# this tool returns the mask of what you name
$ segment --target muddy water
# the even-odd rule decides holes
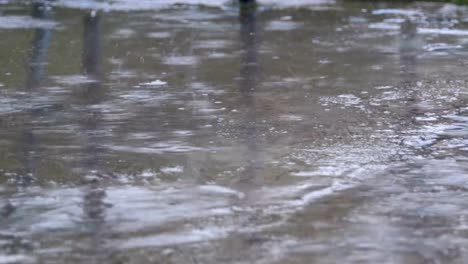
[[[0,263],[467,263],[468,257],[468,120],[466,70],[468,50],[468,8],[438,3],[407,3],[344,1],[260,1],[258,6],[240,7],[231,2],[205,0],[173,5],[174,1],[58,1],[44,4],[19,1],[0,1],[0,18]]]

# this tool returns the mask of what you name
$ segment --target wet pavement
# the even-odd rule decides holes
[[[0,247],[0,263],[410,263],[468,263],[468,93],[466,71],[468,52],[468,7],[442,3],[311,0],[282,1],[264,0],[256,6],[211,0],[165,1],[82,1],[62,0],[50,2],[0,1]]]

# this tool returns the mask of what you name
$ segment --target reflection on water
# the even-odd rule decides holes
[[[99,131],[101,130],[102,114],[99,109],[95,110],[87,108],[93,105],[102,103],[105,92],[104,91],[101,82],[102,76],[101,24],[102,16],[100,12],[91,11],[86,13],[83,20],[84,33],[83,38],[82,65],[82,73],[92,81],[81,85],[80,99],[83,103],[84,110],[83,111],[84,118],[81,122],[81,134],[84,138],[83,145],[83,153],[84,161],[82,165],[84,182],[91,181],[83,190],[83,215],[82,224],[85,229],[85,233],[89,238],[84,243],[84,247],[79,249],[86,258],[88,263],[101,263],[107,260],[105,245],[106,231],[106,207],[108,206],[105,202],[106,192],[104,188],[97,183],[99,179],[99,175],[93,175],[98,172],[99,164],[102,160],[102,151]]]
[[[0,54],[3,64],[0,74],[0,263],[397,263],[465,263],[467,239],[467,121],[465,67],[467,25],[464,20],[466,8],[438,3],[414,3],[342,1],[246,1],[222,3],[209,0],[187,1],[188,5],[173,5],[175,1],[60,1],[12,2],[0,3]]]
[[[405,75],[404,80],[405,82],[409,82],[417,80],[416,70],[417,62],[416,63],[417,57],[418,48],[417,37],[417,25],[410,20],[411,19],[406,19],[401,25],[400,33],[401,35],[401,42],[399,50],[400,54],[401,68],[402,73]]]
[[[49,48],[52,31],[50,28],[36,28],[34,33],[34,37],[31,44],[31,50],[26,71],[26,83],[25,87],[28,92],[40,86],[42,80],[44,76],[44,68],[47,61],[47,52]],[[22,185],[29,185],[34,180],[36,172],[38,151],[37,149],[38,141],[37,137],[34,132],[31,124],[25,124],[25,125],[21,133],[22,135],[20,142],[20,152],[18,155],[22,161],[22,169],[20,169],[18,174],[15,178],[16,183]],[[32,12],[31,16],[37,19],[46,20],[50,19],[50,10],[46,2],[36,3],[31,5]],[[30,114],[35,115],[40,114],[40,111],[34,110]]]
[[[258,33],[256,19],[256,11],[257,7],[255,2],[250,1],[240,2],[239,14],[240,30],[240,44],[241,46],[239,91],[240,95],[239,101],[237,104],[243,113],[242,122],[240,126],[244,129],[243,142],[246,147],[246,152],[244,156],[247,164],[244,172],[240,176],[240,180],[242,184],[251,188],[260,188],[262,174],[257,173],[256,168],[263,166],[258,156],[260,151],[258,142],[257,120],[255,100],[256,87],[258,82],[259,69],[258,52]]]
[[[81,123],[82,129],[81,133],[84,138],[84,151],[83,156],[85,160],[83,166],[88,173],[96,171],[98,162],[100,161],[100,147],[103,143],[99,142],[100,135],[102,114],[100,109],[92,109],[92,106],[103,102],[105,96],[105,92],[101,82],[101,62],[102,58],[101,53],[101,36],[100,31],[101,17],[101,13],[92,12],[88,12],[83,19],[84,34],[83,35],[83,47],[81,67],[82,66],[82,74],[92,81],[83,83],[79,89],[80,91],[78,96],[83,108],[82,113],[82,118]]]
[[[44,67],[47,61],[47,53],[49,48],[52,31],[50,28],[37,28],[35,30],[31,51],[29,66],[27,74],[27,80],[26,87],[29,89],[39,86],[43,77],[44,73]],[[32,12],[31,16],[34,18],[48,20],[46,19],[50,19],[50,10],[51,10],[47,4],[47,0],[46,2],[32,4]]]

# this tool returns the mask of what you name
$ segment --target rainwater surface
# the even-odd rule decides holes
[[[468,53],[468,7],[442,3],[321,0],[264,0],[255,5],[240,6],[234,1],[198,0],[86,1],[63,0],[40,2],[0,0],[0,263],[115,263],[409,263],[468,263]]]

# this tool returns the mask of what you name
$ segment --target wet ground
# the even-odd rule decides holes
[[[174,1],[83,1],[59,0],[47,4],[0,0],[0,263],[402,263],[468,263],[468,88],[466,72],[468,61],[468,7],[429,2],[325,1],[260,1],[258,6],[240,7],[232,2],[191,0],[174,6]]]

